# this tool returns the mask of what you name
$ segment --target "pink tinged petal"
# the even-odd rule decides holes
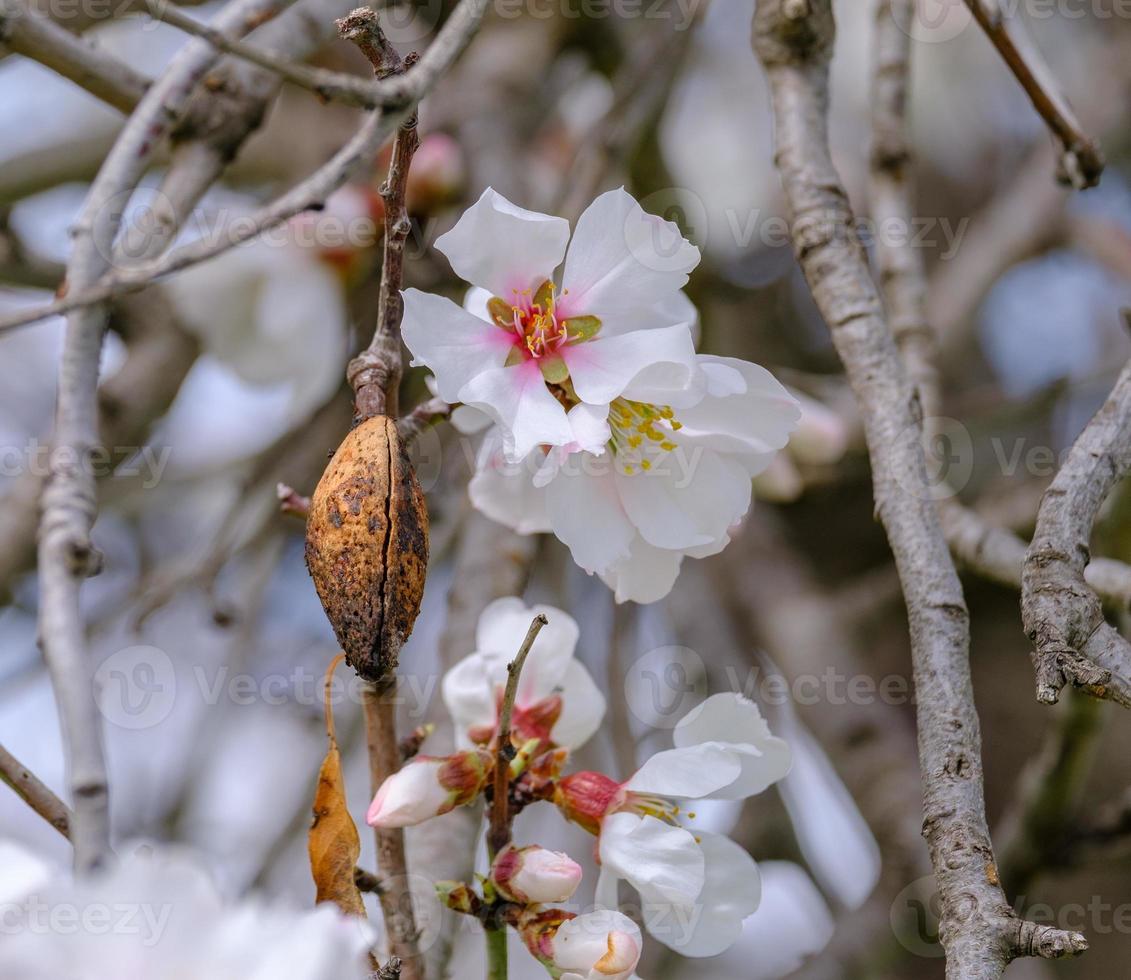
[[[678,576],[683,556],[682,552],[655,548],[638,536],[631,544],[629,556],[617,562],[601,575],[606,584],[613,589],[617,603],[628,601],[644,604],[656,601],[669,594]]]
[[[574,750],[584,744],[598,730],[606,711],[606,699],[585,667],[576,660],[571,660],[560,682],[560,693],[562,704],[562,712],[550,733],[555,744]]]
[[[450,402],[458,401],[461,388],[482,373],[502,366],[513,347],[512,340],[504,331],[468,313],[447,298],[413,289],[403,291],[404,308],[402,334],[416,365],[425,365],[433,371],[439,396]]]
[[[654,307],[685,286],[690,271],[700,262],[699,250],[684,239],[677,226],[657,216],[646,213],[624,188],[601,194],[579,218],[567,256],[562,285],[569,290],[571,309],[597,316],[602,320],[602,334],[619,333],[639,326],[641,307]]]
[[[630,793],[686,799],[706,798],[732,786],[743,775],[743,767],[739,755],[733,747],[719,742],[712,742],[699,745],[673,748],[654,754],[624,785]]]
[[[507,597],[493,601],[481,614],[476,633],[476,642],[481,651],[497,652],[499,656],[493,682],[503,684],[506,680],[506,663],[514,658],[536,614],[544,614],[548,620],[531,648],[521,677],[516,703],[521,707],[531,705],[558,691],[572,663],[579,636],[579,628],[575,620],[561,609],[546,605],[527,606],[517,598]]]
[[[569,547],[575,562],[588,572],[602,572],[629,554],[629,547],[636,533],[621,505],[610,458],[573,454],[546,489],[547,508],[554,534]]]
[[[641,374],[647,373],[647,386],[654,389],[679,391],[691,384],[696,368],[696,356],[690,330],[687,326],[677,325],[660,329],[641,331],[606,337],[599,336],[594,340],[563,348],[562,356],[568,366],[576,393],[585,402],[596,404],[607,403],[625,393],[630,384]]]
[[[792,761],[791,750],[785,741],[772,735],[754,702],[736,693],[721,693],[708,698],[680,721],[673,733],[673,741],[679,749],[686,750],[698,745],[716,747],[724,745],[735,751],[742,772],[733,783],[710,794],[715,799],[741,799],[759,793],[788,774]]]
[[[616,472],[617,488],[626,513],[645,541],[658,548],[682,550],[704,546],[726,537],[728,531],[749,509],[751,494],[750,478],[742,466],[708,449],[681,447],[659,459],[648,472],[636,468],[632,473]]]
[[[474,205],[466,211],[453,228],[436,241],[436,248],[446,256],[456,274],[466,281],[508,301],[512,300],[513,290],[535,289],[539,283],[550,277],[561,262],[569,239],[569,223],[563,219],[526,210],[515,205],[489,187]]]
[[[478,455],[476,471],[469,484],[469,496],[474,506],[489,518],[521,534],[546,533],[552,531],[547,510],[544,490],[534,485],[531,476],[531,460],[514,463],[508,461],[503,450],[503,437],[496,427],[488,432]]]
[[[628,813],[614,813],[605,818],[602,824],[598,847],[602,868],[627,881],[640,892],[646,903],[655,901],[683,905],[693,904],[702,890],[705,880],[705,860],[695,838],[688,830],[667,823],[650,816],[641,817]]]
[[[581,880],[582,868],[565,854],[536,846],[519,849],[519,858],[508,883],[512,891],[529,902],[539,904],[565,902],[574,894]]]
[[[742,847],[723,836],[700,832],[698,836],[700,849],[705,859],[705,883],[693,906],[680,908],[659,906],[647,909],[645,922],[650,934],[685,957],[708,957],[724,952],[741,936],[743,921],[757,910],[762,896],[761,880],[756,863]]]
[[[445,763],[444,759],[420,759],[410,763],[384,781],[378,790],[367,812],[367,822],[370,826],[388,828],[401,828],[418,824],[450,808],[451,792],[440,783],[440,773]]]
[[[536,361],[531,360],[511,367],[499,367],[476,375],[464,385],[456,399],[487,412],[498,422],[503,432],[506,456],[511,460],[521,460],[542,444],[559,445],[569,444],[573,434],[564,409],[547,388]]]
[[[709,390],[726,390],[736,388],[735,375],[741,375],[745,390],[722,397],[709,396],[679,414],[681,424],[680,443],[687,445],[701,445],[718,451],[752,457],[758,461],[757,473],[769,463],[768,455],[784,448],[801,417],[801,409],[797,400],[765,369],[758,365],[736,359],[700,355],[700,363],[710,379]],[[723,378],[729,379],[729,386],[724,384]]]

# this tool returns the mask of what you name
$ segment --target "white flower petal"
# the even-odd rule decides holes
[[[470,729],[494,726],[497,718],[497,689],[501,677],[505,680],[507,657],[500,652],[492,653],[477,652],[461,660],[443,675],[441,692],[444,703],[453,720],[458,749],[467,749],[473,744],[467,734]]]
[[[580,217],[567,255],[562,286],[569,291],[570,308],[601,318],[603,334],[619,333],[645,325],[640,323],[641,311],[662,303],[686,284],[689,272],[699,263],[699,250],[684,239],[677,226],[657,216],[646,213],[624,188],[601,194]]]
[[[613,813],[603,819],[599,836],[598,849],[602,867],[628,882],[639,891],[645,902],[659,902],[686,905],[694,903],[703,888],[705,880],[705,860],[694,836],[684,828],[669,824],[650,816],[641,817],[630,813]]]
[[[699,832],[697,836],[705,861],[705,884],[693,907],[649,907],[645,924],[652,936],[687,958],[715,956],[729,948],[741,936],[743,921],[757,910],[761,899],[761,880],[756,863],[742,847],[724,836]]]
[[[687,326],[677,325],[654,330],[642,330],[608,336],[599,335],[593,340],[565,347],[561,354],[568,367],[575,391],[584,402],[607,403],[624,393],[629,384],[643,372],[648,371],[648,386],[661,390],[682,390],[691,383],[696,367],[696,356],[690,330]]]
[[[474,407],[465,405],[457,405],[451,413],[450,420],[454,428],[463,435],[473,435],[485,430],[493,424],[493,420],[490,415]]]
[[[434,244],[448,259],[455,273],[470,284],[486,289],[494,295],[510,301],[513,291],[534,288],[542,281],[551,277],[563,258],[569,238],[569,223],[564,219],[526,210],[515,205],[489,187],[476,203],[463,214],[455,226]]]
[[[751,497],[750,477],[740,465],[708,449],[697,447],[687,451],[683,446],[661,458],[649,471],[636,469],[632,474],[616,471],[617,487],[624,510],[645,540],[656,547],[677,550],[699,547],[724,538],[729,529],[748,511]]]
[[[512,339],[505,331],[468,313],[447,298],[413,289],[403,291],[404,309],[402,332],[405,343],[414,356],[413,364],[428,366],[435,375],[437,391],[441,397],[450,402],[458,401],[461,388],[485,371],[502,366],[513,347]]]
[[[737,693],[720,693],[708,698],[685,716],[673,732],[673,741],[678,748],[686,749],[696,745],[727,746],[734,750],[741,765],[741,774],[733,783],[709,794],[716,799],[740,799],[759,793],[788,773],[792,762],[791,750],[785,741],[772,735],[754,702]]]
[[[746,361],[700,355],[699,359],[710,379],[709,390],[727,390],[722,378],[729,377],[732,388],[735,376],[726,372],[740,374],[746,390],[724,397],[708,396],[693,406],[681,410],[678,417],[682,425],[676,441],[683,445],[699,445],[723,452],[761,457],[760,468],[764,468],[774,452],[783,448],[800,420],[801,412],[799,403],[766,369]]]
[[[579,636],[579,628],[575,620],[561,609],[546,605],[527,606],[512,596],[493,601],[481,614],[477,628],[476,640],[481,652],[498,652],[501,656],[495,682],[506,683],[506,663],[514,658],[536,615],[542,612],[549,622],[542,628],[530,650],[520,681],[516,704],[521,707],[528,706],[554,693],[562,686],[571,664]]]
[[[551,736],[556,744],[572,749],[580,748],[598,729],[606,711],[606,701],[604,695],[584,666],[574,658],[569,663],[559,685],[559,691],[562,701],[562,712],[552,729]]]
[[[711,742],[666,750],[652,755],[624,786],[631,793],[686,799],[697,799],[711,796],[733,785],[743,774],[742,762],[734,747],[720,742]]]
[[[534,485],[530,471],[531,460],[513,463],[506,459],[501,431],[496,427],[488,432],[478,454],[476,471],[469,484],[469,495],[473,505],[489,518],[521,534],[544,533],[551,531],[544,490]]]
[[[683,552],[656,548],[638,536],[631,542],[629,555],[615,563],[600,575],[606,584],[614,590],[616,603],[631,601],[642,604],[654,602],[669,594],[678,576],[683,556]]]
[[[502,427],[507,457],[520,461],[540,444],[563,445],[572,441],[573,433],[564,409],[547,388],[537,363],[532,360],[509,367],[499,367],[478,373],[463,386],[454,400],[464,402],[489,413]]]
[[[573,438],[570,448],[574,451],[584,451],[596,455],[603,455],[611,438],[611,431],[608,420],[609,408],[608,403],[588,403],[583,402],[571,408],[567,415],[573,434]]]
[[[546,487],[546,505],[551,525],[556,536],[569,547],[574,561],[588,572],[601,572],[629,554],[628,549],[636,533],[620,503],[614,473],[604,459],[576,453]]]

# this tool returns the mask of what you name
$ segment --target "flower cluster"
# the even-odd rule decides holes
[[[595,835],[599,867],[595,910],[582,916],[554,906],[573,898],[583,870],[567,855],[534,846],[507,845],[495,855],[488,873],[480,878],[480,893],[462,881],[439,884],[443,900],[455,910],[512,926],[554,978],[605,980],[631,977],[642,951],[640,927],[619,911],[618,883],[625,880],[640,895],[644,926],[656,939],[688,957],[712,956],[728,948],[740,935],[743,920],[758,908],[761,889],[756,863],[740,846],[725,837],[687,828],[696,817],[687,800],[745,800],[785,776],[792,760],[786,743],[772,735],[754,703],[737,694],[719,694],[705,700],[681,720],[673,732],[674,748],[655,754],[629,779],[620,782],[596,770],[565,773],[570,753],[596,732],[606,703],[585,669],[574,657],[579,627],[565,612],[549,607],[527,608],[515,597],[496,601],[483,613],[476,633],[479,649],[454,667],[443,680],[443,697],[456,725],[461,750],[446,758],[416,758],[380,787],[367,818],[373,826],[397,827],[420,823],[485,794],[493,800],[492,773],[506,749],[509,816],[539,801],[555,805],[563,817]],[[530,649],[511,707],[508,746],[500,745],[499,719],[508,675],[507,662],[537,612],[550,621]]]
[[[600,195],[581,216],[572,237],[566,220],[521,209],[489,188],[436,245],[470,287],[462,308],[446,298],[410,289],[404,292],[403,336],[417,363],[431,368],[440,397],[463,406],[455,421],[466,429],[487,429],[470,489],[473,504],[493,519],[523,533],[552,532],[567,545],[579,566],[600,576],[615,590],[618,601],[651,602],[670,592],[684,556],[703,557],[720,551],[751,502],[751,478],[764,470],[787,441],[800,416],[796,399],[763,368],[744,361],[695,353],[696,310],[682,290],[700,255],[672,223],[645,212],[623,188]]]

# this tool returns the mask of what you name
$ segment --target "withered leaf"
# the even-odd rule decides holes
[[[358,832],[348,810],[340,750],[337,744],[329,693],[333,671],[344,658],[339,654],[332,662],[327,672],[325,706],[328,749],[320,770],[313,805],[313,820],[308,837],[308,848],[312,873],[316,888],[316,903],[333,902],[346,914],[366,917],[364,901],[355,881],[355,871],[360,853],[360,840]]]

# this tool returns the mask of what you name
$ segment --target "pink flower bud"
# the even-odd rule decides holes
[[[445,133],[432,133],[424,136],[414,156],[408,179],[407,193],[410,210],[417,214],[429,213],[460,198],[466,178],[466,171],[461,147],[455,139]]]
[[[493,756],[483,751],[473,750],[442,758],[419,756],[386,780],[379,789],[367,812],[367,822],[370,826],[391,828],[411,826],[473,801],[483,789],[490,771]]]
[[[542,904],[566,901],[573,895],[582,877],[582,868],[565,854],[534,846],[516,848],[512,845],[503,850],[496,858],[492,870],[492,879],[499,892],[507,899],[524,904]]]
[[[551,960],[554,969],[562,971],[560,980],[626,980],[635,970],[642,953],[641,931],[631,919],[619,912],[611,910],[599,910],[565,921],[557,930],[550,944]]]
[[[554,801],[565,818],[595,834],[599,832],[601,820],[621,794],[622,785],[604,774],[584,770],[560,780],[555,785]]]

